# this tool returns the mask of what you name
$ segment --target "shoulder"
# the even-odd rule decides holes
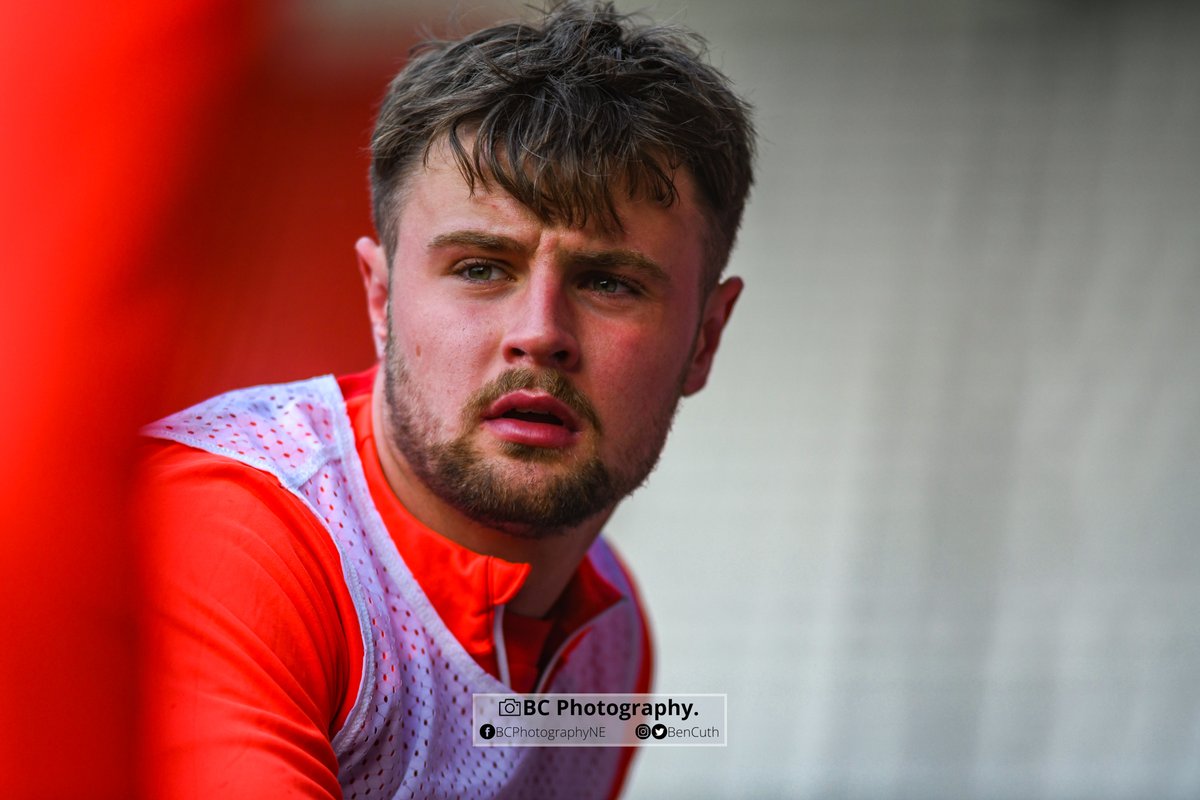
[[[141,453],[136,504],[149,589],[162,585],[172,593],[195,591],[228,602],[245,596],[249,587],[253,589],[243,613],[253,615],[258,608],[264,616],[279,610],[264,605],[265,599],[301,608],[337,612],[335,598],[347,594],[338,551],[330,536],[302,500],[282,486],[276,476],[240,462],[177,443],[148,440]]]
[[[175,667],[187,669],[184,653],[196,658],[220,651],[229,663],[221,667],[209,663],[212,675],[239,673],[279,686],[295,683],[330,716],[339,709],[351,670],[352,637],[357,636],[357,620],[341,568],[340,554],[326,531],[299,498],[282,487],[275,476],[236,461],[176,443],[150,442],[143,449],[137,502],[142,554],[142,577],[147,604],[145,625],[174,648],[168,655]]]
[[[177,443],[150,441],[143,445],[138,480],[137,506],[142,525],[145,545],[154,555],[201,558],[192,568],[201,569],[215,557],[220,557],[224,569],[232,552],[239,551],[258,558],[265,567],[304,567],[310,561],[322,562],[337,554],[335,546],[302,501],[281,486],[276,476],[235,460]]]

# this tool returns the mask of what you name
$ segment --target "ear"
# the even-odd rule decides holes
[[[358,263],[365,290],[372,335],[374,341],[377,357],[382,357],[387,335],[387,324],[389,289],[389,272],[385,251],[378,243],[368,237],[361,237],[355,244]]]
[[[690,363],[683,384],[682,394],[686,396],[696,393],[705,386],[723,330],[743,289],[744,283],[740,278],[732,277],[722,282],[711,290],[705,303]]]

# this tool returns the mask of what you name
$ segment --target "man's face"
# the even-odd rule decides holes
[[[390,448],[400,464],[443,501],[474,520],[523,536],[568,528],[608,509],[643,482],[657,461],[680,396],[703,387],[723,325],[741,287],[735,278],[707,293],[701,285],[705,224],[688,175],[678,175],[679,200],[668,209],[649,202],[624,200],[618,204],[623,233],[548,225],[501,189],[477,186],[473,195],[445,148],[435,148],[426,167],[408,180],[390,273],[379,246],[365,239],[359,245],[377,343],[382,343],[386,395],[379,446]]]

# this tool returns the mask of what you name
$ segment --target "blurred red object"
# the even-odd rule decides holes
[[[178,306],[170,264],[161,261],[163,224],[187,179],[213,111],[256,42],[265,6],[222,0],[184,0],[168,3],[135,0],[116,4],[81,2],[12,5],[0,30],[0,97],[4,98],[0,139],[0,214],[6,259],[0,274],[0,364],[6,381],[0,407],[5,426],[0,472],[5,518],[0,540],[0,643],[0,785],[6,798],[127,798],[136,796],[134,753],[137,679],[135,553],[127,501],[136,427],[150,414]]]

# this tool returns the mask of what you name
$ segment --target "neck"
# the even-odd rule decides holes
[[[529,575],[521,589],[507,607],[514,612],[525,616],[544,617],[561,594],[611,513],[611,509],[590,518],[577,526],[557,531],[526,535],[519,531],[505,531],[468,517],[433,492],[414,472],[392,442],[384,409],[383,373],[381,369],[372,400],[372,421],[381,467],[391,489],[410,514],[432,531],[474,552],[516,563],[528,563],[531,567]]]

